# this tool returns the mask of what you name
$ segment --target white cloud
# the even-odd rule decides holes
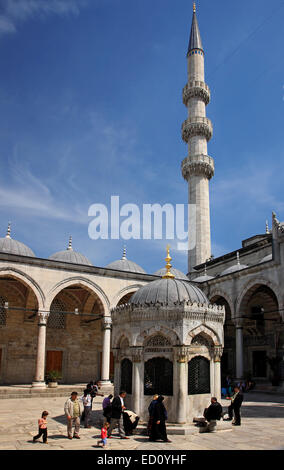
[[[89,0],[3,0],[2,5],[2,14],[0,17],[0,34],[11,33],[15,33],[17,30],[17,24],[20,22],[26,21],[31,18],[37,17],[42,18],[52,14],[65,16],[69,14],[78,15],[81,8],[85,7],[88,4]]]

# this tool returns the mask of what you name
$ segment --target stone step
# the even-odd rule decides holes
[[[79,385],[73,384],[75,385],[60,385],[56,388],[51,388],[47,387],[44,389],[37,389],[30,386],[16,387],[14,386],[0,387],[0,399],[25,398],[46,397],[65,397],[71,394],[74,390],[78,392],[78,394],[82,394],[86,387],[86,385],[78,384]],[[113,392],[113,386],[109,386],[105,387],[98,392],[106,396]]]
[[[193,424],[182,425],[171,423],[166,423],[167,435],[195,435],[204,432],[204,428],[197,426]],[[227,422],[222,420],[217,423],[216,432],[223,431],[232,431],[233,426],[231,422]],[[138,434],[147,435],[147,424],[138,424],[136,431]]]

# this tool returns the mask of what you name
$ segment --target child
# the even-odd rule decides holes
[[[47,444],[48,443],[47,438],[47,419],[48,413],[47,411],[43,411],[42,413],[42,417],[38,420],[39,430],[39,434],[33,437],[33,442],[35,442],[39,439],[42,434],[43,436],[43,443]]]
[[[109,423],[107,422],[105,422],[101,430],[101,439],[102,440],[98,441],[97,445],[100,446],[105,447],[107,444],[107,431],[109,427]]]

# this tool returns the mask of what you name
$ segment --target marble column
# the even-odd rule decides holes
[[[141,406],[141,391],[144,385],[143,372],[143,364],[142,360],[143,354],[143,347],[132,347],[132,362],[133,366],[132,377],[132,404],[133,410],[136,414],[140,416],[142,411]]]
[[[185,424],[187,420],[187,409],[188,387],[188,366],[189,352],[188,348],[184,347],[178,347],[175,351],[175,355],[176,377],[177,383],[176,408],[176,422],[180,424]]]
[[[43,312],[39,311],[38,314],[39,321],[38,326],[38,339],[37,350],[36,367],[36,371],[34,380],[31,387],[38,388],[46,388],[45,379],[45,365],[46,343],[46,328],[49,312]]]
[[[120,348],[113,348],[114,362],[114,395],[118,395],[120,390],[120,373],[121,375],[120,366]]]
[[[239,379],[243,378],[244,368],[243,363],[244,359],[243,354],[243,322],[239,321],[236,325],[236,378]]]
[[[110,385],[111,383],[109,379],[110,365],[110,360],[111,338],[111,330],[112,322],[111,317],[104,317],[102,321],[103,341],[102,358],[101,375],[100,386],[102,387]]]
[[[221,358],[223,350],[221,346],[215,346],[214,351],[214,394],[218,401],[222,400],[221,399]]]

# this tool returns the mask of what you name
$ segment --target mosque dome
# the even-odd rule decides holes
[[[129,301],[130,304],[136,306],[140,306],[152,304],[159,304],[173,306],[177,303],[184,301],[188,301],[202,303],[209,303],[208,299],[200,289],[192,285],[191,283],[176,279],[164,278],[149,283],[141,288],[133,294]]]
[[[207,275],[207,268],[205,263],[204,275],[203,273],[203,275],[196,278],[192,279],[192,281],[197,282],[204,282],[208,281],[215,278],[214,277],[214,276]]]
[[[175,279],[183,280],[187,281],[189,280],[187,276],[181,271],[175,268],[172,268],[171,271],[172,274],[174,275]],[[159,276],[164,276],[166,273],[167,272],[166,268],[162,268],[160,269],[154,273],[154,275]]]
[[[271,253],[267,255],[259,261],[259,263],[268,262],[266,261],[270,261],[274,258],[272,258],[272,253]]]
[[[70,237],[69,240],[69,244],[67,249],[59,252],[54,253],[54,254],[49,257],[50,260],[60,261],[69,263],[92,266],[92,263],[82,254],[73,250],[72,245],[72,237]]]
[[[241,264],[240,265],[239,256],[239,252],[237,252],[237,264],[234,265],[229,267],[223,271],[221,272],[220,276],[233,273],[246,268],[249,266]]]
[[[166,272],[162,279],[155,280],[144,286],[143,286],[131,296],[129,303],[134,306],[146,306],[158,304],[163,305],[173,306],[182,301],[188,301],[202,303],[209,303],[208,299],[201,290],[187,281],[176,279],[171,269],[170,259],[172,259],[169,254],[169,246],[167,249],[167,255],[166,259],[167,263],[165,268]]]
[[[18,241],[11,238],[11,226],[9,223],[6,237],[0,238],[0,252],[18,255],[31,257],[35,257],[35,255],[31,249],[26,245],[23,243]]]
[[[126,256],[126,248],[124,247],[122,259],[114,261],[107,265],[106,268],[111,269],[130,272],[146,274],[145,270],[140,266],[136,263],[127,259]]]

